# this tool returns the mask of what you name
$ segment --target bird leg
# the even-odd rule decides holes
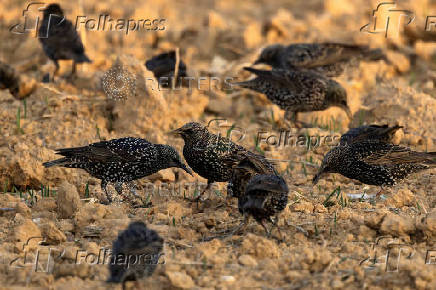
[[[285,122],[289,128],[293,128],[291,127],[294,126],[297,128],[301,128],[303,127],[303,123],[298,121],[298,112],[290,111],[286,111],[284,117],[286,121]]]
[[[73,60],[72,69],[71,76],[74,76],[76,73],[76,61]]]
[[[123,189],[123,183],[121,182],[116,182],[114,186],[115,189],[119,195],[122,195]]]
[[[197,209],[199,206],[199,202],[201,198],[205,191],[206,192],[208,190],[213,182],[210,182],[208,179],[207,185],[201,192],[198,196],[198,197],[192,199],[188,198],[184,198],[192,202],[196,202],[197,204]]]
[[[271,230],[269,230],[265,224],[265,220],[262,219],[259,223],[260,223],[265,230],[267,234],[268,239],[269,238],[271,234]]]
[[[275,218],[274,222],[272,219],[271,221],[273,225],[273,227],[276,227],[279,234],[280,241],[281,239],[283,242],[283,236],[280,230],[280,228],[278,224],[278,218],[279,218],[277,214],[275,217]],[[272,230],[274,228],[271,228],[271,232]]]
[[[55,67],[55,69],[52,76],[51,81],[54,82],[54,79],[58,72],[60,67],[58,61],[56,60],[54,61]]]
[[[105,192],[107,200],[107,203],[111,203],[112,201],[112,199],[110,195],[107,190],[107,186],[108,182],[106,180],[102,180],[101,183],[101,189]]]

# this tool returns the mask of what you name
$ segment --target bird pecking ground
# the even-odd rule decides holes
[[[71,69],[71,62],[61,61],[60,75],[54,83],[42,84],[39,80],[54,67],[46,58],[37,39],[29,34],[11,34],[8,27],[20,21],[25,4],[10,0],[2,2],[0,17],[0,59],[12,65],[24,76],[38,81],[37,89],[24,101],[15,100],[6,89],[0,91],[0,219],[0,282],[7,287],[37,287],[63,289],[74,287],[106,289],[109,270],[103,258],[97,258],[132,220],[142,220],[164,238],[164,254],[154,275],[140,282],[146,288],[315,288],[436,288],[436,200],[435,169],[413,175],[400,185],[387,190],[380,201],[370,199],[380,188],[365,186],[335,174],[328,175],[315,186],[310,183],[324,155],[335,140],[349,128],[364,124],[398,124],[404,127],[395,134],[395,142],[419,151],[436,151],[436,105],[433,70],[436,66],[432,53],[436,47],[434,43],[416,42],[411,46],[405,34],[393,39],[378,35],[359,32],[359,28],[368,22],[373,8],[364,1],[275,1],[188,1],[178,2],[159,0],[150,5],[127,0],[135,9],[117,6],[115,1],[98,2],[88,1],[81,7],[71,2],[60,2],[70,20],[84,12],[90,18],[109,11],[112,18],[166,18],[166,30],[158,32],[137,31],[130,33],[103,31],[80,31],[88,55],[94,63],[78,66],[78,77],[71,81],[66,78]],[[167,169],[137,182],[142,208],[117,200],[109,206],[97,202],[104,195],[97,180],[82,171],[62,168],[44,169],[41,163],[56,158],[53,149],[86,145],[93,142],[129,136],[145,138],[151,142],[171,144],[181,153],[184,141],[165,133],[191,121],[206,123],[215,119],[226,119],[211,122],[210,131],[225,136],[231,132],[233,140],[248,149],[276,160],[276,166],[289,186],[289,204],[280,217],[279,224],[283,240],[274,229],[271,237],[266,237],[264,229],[252,219],[243,235],[226,236],[243,221],[234,199],[226,204],[226,183],[215,184],[198,206],[185,199],[201,191],[206,181],[197,175],[189,176],[176,169]],[[366,63],[336,79],[347,91],[353,118],[350,122],[340,109],[332,108],[326,111],[300,114],[304,122],[313,124],[314,128],[289,130],[284,133],[283,112],[261,95],[243,90],[209,89],[206,80],[190,92],[185,88],[172,91],[153,89],[147,79],[154,77],[144,66],[145,60],[159,53],[178,47],[190,73],[196,77],[214,75],[222,80],[229,76],[240,82],[251,76],[241,68],[253,62],[262,46],[277,42],[290,43],[315,41],[354,42],[383,48],[392,64],[382,62]],[[107,99],[100,81],[118,58],[129,72],[137,78],[133,95],[121,100]],[[426,17],[419,8],[423,1],[401,2],[402,8],[416,11],[417,28]],[[278,143],[280,135],[286,133],[289,143]],[[427,10],[436,12],[436,5],[426,4]],[[311,145],[305,142],[310,135]]]

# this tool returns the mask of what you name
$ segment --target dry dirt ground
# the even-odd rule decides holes
[[[241,69],[253,62],[261,47],[274,43],[329,41],[366,44],[386,50],[390,62],[361,63],[358,69],[348,71],[337,80],[347,89],[354,118],[350,123],[342,111],[333,108],[324,112],[303,114],[303,119],[314,124],[315,128],[289,131],[295,136],[338,136],[350,127],[365,123],[398,124],[404,127],[395,137],[395,142],[420,150],[436,151],[435,44],[414,39],[414,34],[401,31],[398,38],[358,31],[368,21],[377,1],[316,0],[278,1],[183,0],[175,1],[62,1],[67,17],[73,20],[78,14],[93,17],[103,14],[126,19],[165,18],[166,29],[158,32],[142,31],[130,32],[80,31],[88,55],[94,63],[79,66],[77,79],[68,80],[71,62],[62,61],[60,75],[54,83],[44,84],[40,82],[44,74],[55,67],[45,56],[37,39],[30,33],[20,35],[9,32],[9,26],[23,21],[22,12],[29,2],[5,0],[0,3],[0,59],[14,66],[35,90],[24,102],[13,98],[9,91],[0,91],[0,224],[0,288],[35,287],[57,289],[107,289],[108,266],[94,257],[111,246],[117,234],[133,220],[143,220],[165,239],[164,255],[154,275],[141,281],[142,288],[306,288],[436,289],[436,198],[435,171],[426,171],[412,176],[403,183],[387,191],[381,201],[367,199],[378,190],[333,174],[312,187],[311,180],[330,144],[273,145],[273,141],[254,143],[259,131],[263,136],[278,135],[280,128],[284,128],[282,112],[262,95],[243,90],[208,89],[207,80],[200,89],[160,91],[138,82],[133,96],[121,101],[108,100],[101,87],[101,78],[118,57],[125,67],[140,79],[152,77],[143,65],[146,59],[160,52],[178,47],[191,75],[226,77],[242,80],[251,77]],[[172,144],[181,152],[183,141],[165,133],[190,121],[208,122],[218,118],[227,119],[211,123],[211,132],[225,134],[232,125],[237,126],[232,137],[247,148],[279,160],[277,167],[289,186],[289,205],[281,216],[279,225],[284,237],[280,241],[275,230],[269,239],[261,227],[252,220],[245,234],[225,237],[216,233],[237,227],[241,219],[235,199],[225,206],[226,184],[218,184],[206,194],[206,199],[199,207],[183,198],[192,196],[205,181],[197,175],[192,177],[176,169],[168,169],[137,182],[141,208],[120,198],[108,206],[98,203],[103,195],[99,182],[80,170],[56,168],[44,169],[41,163],[56,158],[53,149],[127,136],[143,137],[153,142]],[[415,11],[415,20],[409,25],[412,32],[423,31],[427,15],[436,15],[436,6],[429,1],[401,1],[400,8]]]

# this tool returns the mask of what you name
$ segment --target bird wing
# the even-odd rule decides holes
[[[412,163],[417,163],[436,164],[434,152],[417,152],[413,151],[406,147],[399,146],[381,142],[363,142],[359,144],[371,144],[373,148],[369,148],[367,156],[360,159],[368,164],[375,165],[386,165],[386,166],[399,164]]]
[[[50,25],[48,29],[48,37],[47,42],[49,42],[51,46],[56,47],[59,49],[66,49],[68,48],[75,53],[79,55],[84,53],[84,47],[79,35],[73,26],[71,22],[65,18],[55,15],[51,15],[51,21]]]
[[[108,141],[104,141],[91,144],[89,146],[59,149],[56,153],[67,157],[78,157],[85,158],[90,161],[97,162],[130,162],[137,161],[142,157],[149,154],[150,158],[155,153],[153,149],[153,144],[143,139],[128,137],[122,138]]]
[[[363,141],[369,139],[377,139],[381,141],[389,141],[392,137],[395,132],[402,127],[397,125],[390,128],[387,124],[385,125],[376,125],[362,126],[357,128],[353,128],[349,130],[341,136],[341,144],[349,144]]]
[[[321,66],[331,65],[341,61],[347,61],[354,57],[361,55],[364,51],[368,51],[368,47],[364,46],[348,44],[334,43],[306,44],[296,44],[288,46],[284,57],[285,57],[284,61],[289,65],[299,67],[311,68]]]

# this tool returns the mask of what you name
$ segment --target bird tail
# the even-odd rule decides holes
[[[362,52],[364,53],[362,54],[365,59],[369,61],[375,61],[382,60],[386,62],[384,63],[391,64],[386,55],[381,49],[368,49]]]
[[[49,168],[55,166],[64,166],[69,164],[70,162],[71,161],[67,158],[61,158],[53,161],[45,162],[44,161],[43,165],[45,168]]]
[[[272,73],[271,71],[264,70],[260,70],[249,67],[244,67],[243,69],[252,73],[259,77],[268,79],[272,79],[273,78]],[[246,88],[254,88],[256,87],[256,83],[255,79],[253,79],[249,80],[240,82],[232,83],[235,85]]]
[[[387,127],[385,131],[384,130],[383,134],[388,134],[390,136],[394,135],[396,131],[400,129],[401,128],[403,128],[403,126],[396,125],[392,127]]]
[[[76,63],[83,63],[85,62],[92,63],[92,62],[85,53],[83,53],[81,54],[76,56],[74,59]]]

